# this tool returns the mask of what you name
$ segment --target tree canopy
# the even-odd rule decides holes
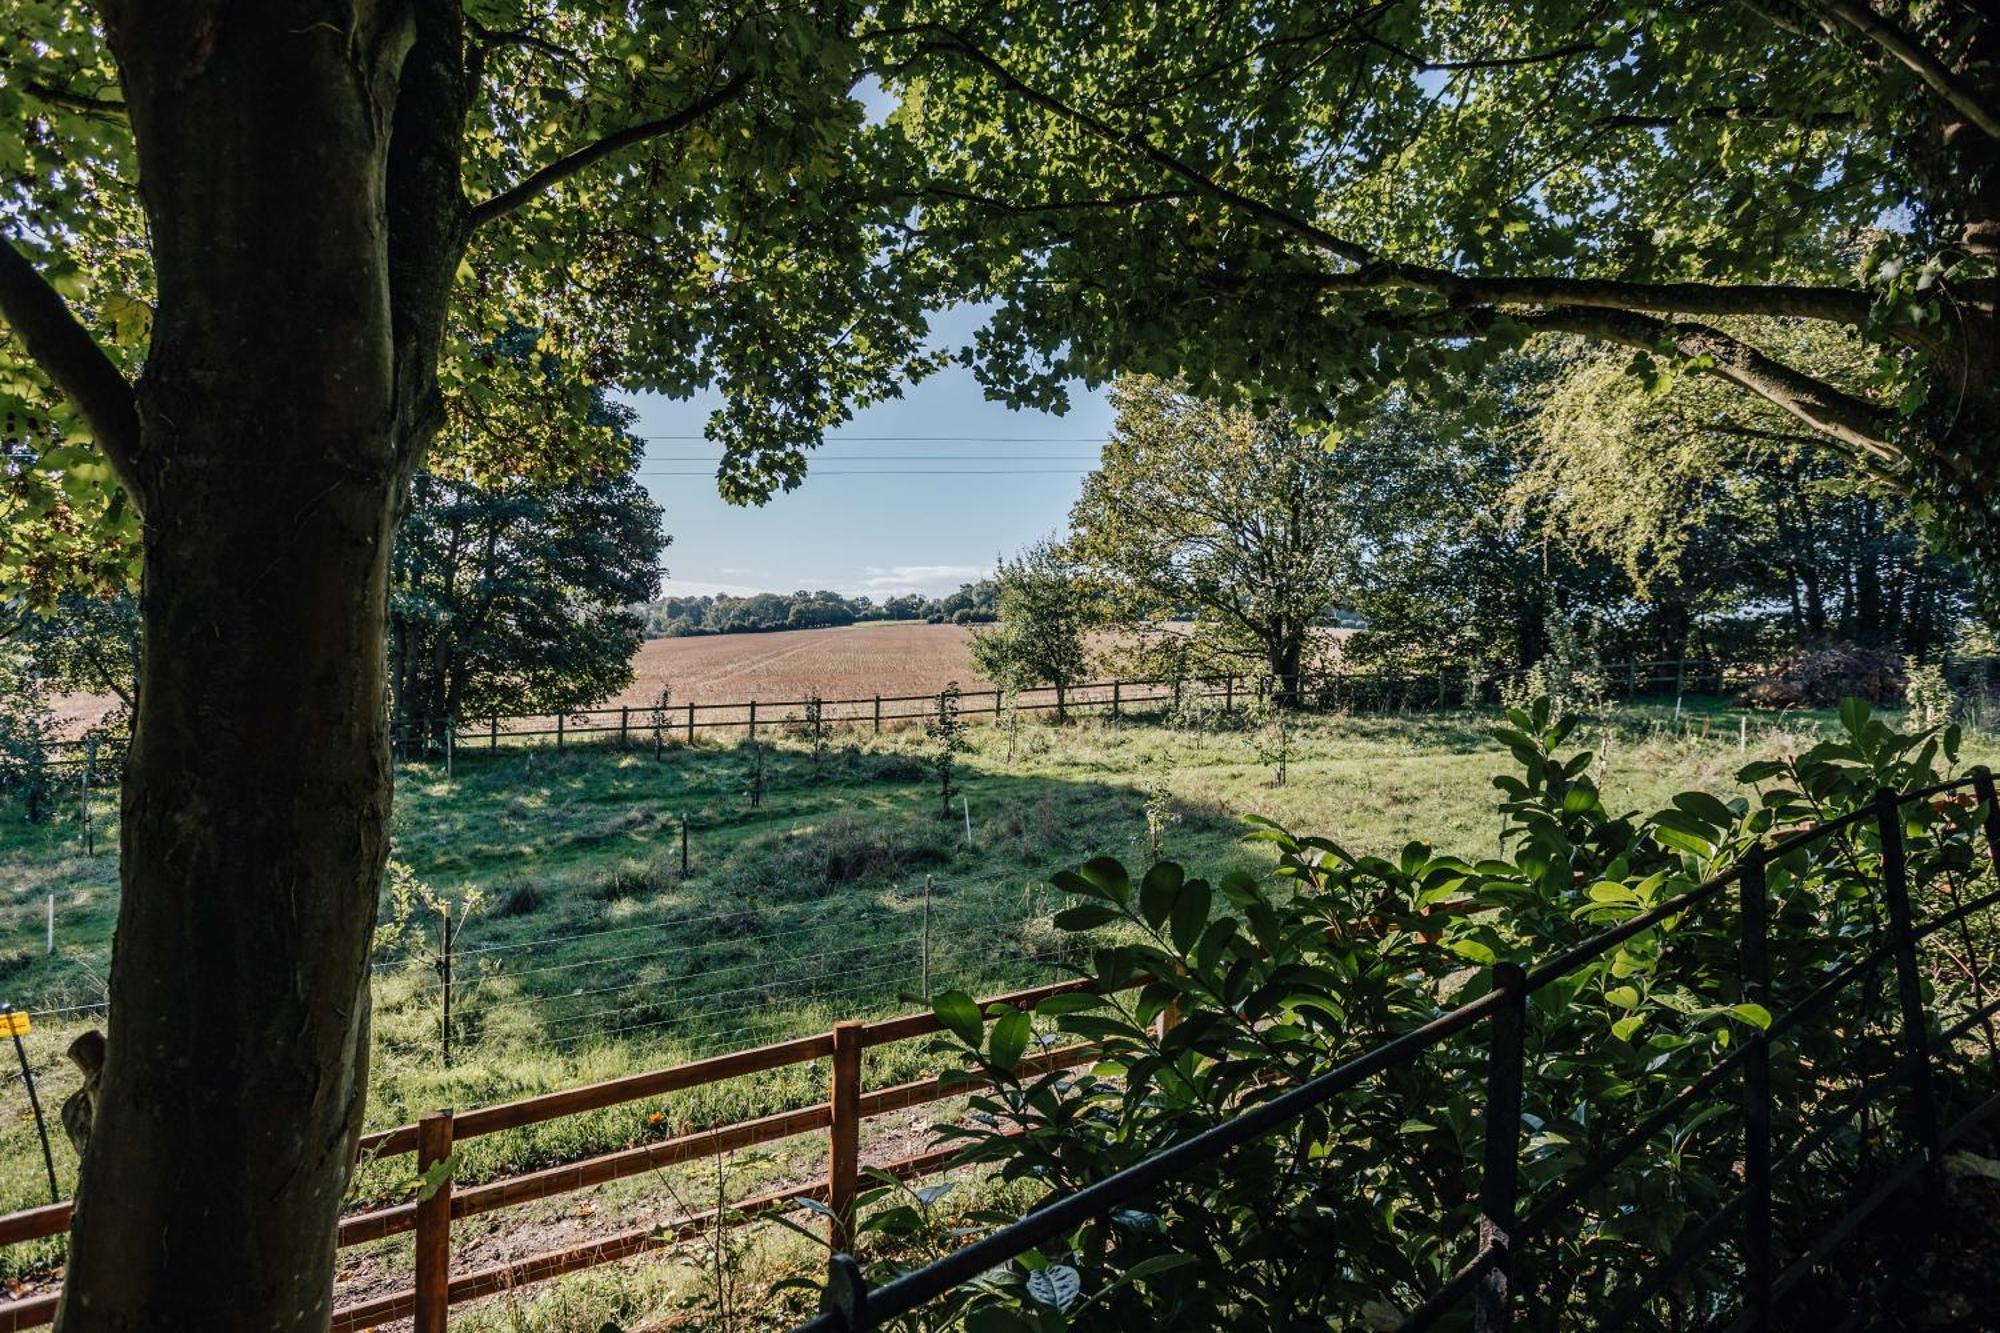
[[[2000,438],[1995,258],[2000,249],[2000,17],[1964,1],[1870,7],[1854,0],[1728,5],[1536,0],[1504,6],[1449,0],[1364,5],[1157,5],[1096,0],[1046,23],[994,8],[922,26],[910,39],[902,119],[926,158],[924,226],[969,248],[1001,308],[980,339],[978,363],[991,384],[1017,401],[1060,402],[1065,378],[1137,370],[1186,373],[1193,392],[1322,402],[1334,390],[1356,412],[1389,385],[1427,387],[1538,332],[1568,332],[1627,350],[1635,372],[1712,375],[1920,498],[1941,531],[1992,554]],[[1849,339],[1864,358],[1860,377],[1832,376],[1796,356],[1784,333],[1804,325]]]
[[[1049,685],[1056,691],[1056,719],[1066,717],[1066,689],[1084,680],[1088,671],[1086,632],[1097,616],[1097,591],[1070,551],[1057,541],[1043,540],[999,564],[993,578],[999,589],[997,625],[975,633],[971,647],[973,661],[979,671],[1006,691]]]
[[[1276,684],[1281,702],[1296,702],[1303,659],[1314,634],[1352,594],[1365,520],[1354,508],[1361,495],[1347,484],[1354,469],[1348,452],[1329,448],[1328,431],[1282,411],[1263,416],[1194,398],[1170,382],[1138,376],[1115,384],[1111,396],[1118,415],[1099,468],[1088,477],[1071,517],[1070,545],[1077,556],[1105,572],[1122,592],[1128,618],[1143,620],[1192,612],[1222,653],[1247,653]]]

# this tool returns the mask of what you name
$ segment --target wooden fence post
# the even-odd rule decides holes
[[[1232,711],[1233,700],[1234,674],[1225,675],[1225,689],[1223,713],[1226,717]]]
[[[1984,831],[1989,863],[1996,872],[2000,872],[2000,801],[1996,801],[1995,782],[1991,771],[1986,765],[1977,765],[1972,770],[1976,798],[1986,809]]]
[[[1506,995],[1508,1002],[1494,1011],[1490,1035],[1480,1206],[1480,1239],[1482,1252],[1490,1249],[1496,1253],[1474,1289],[1474,1333],[1502,1333],[1508,1327],[1512,1249],[1517,1221],[1519,1144],[1522,1118],[1526,976],[1519,964],[1501,962],[1493,969],[1492,986]]]
[[[1910,1113],[1912,1135],[1924,1152],[1928,1188],[1941,1191],[1943,1180],[1943,1153],[1928,1047],[1927,1020],[1923,1005],[1914,926],[1909,898],[1900,806],[1897,793],[1884,788],[1874,800],[1880,841],[1883,885],[1889,908],[1898,984],[1902,1034],[1911,1092]]]
[[[695,720],[696,705],[691,699],[687,705],[686,737],[688,746],[693,746],[695,739],[696,718]]]
[[[828,1168],[828,1202],[831,1213],[829,1243],[836,1252],[852,1249],[855,1201],[858,1193],[861,1077],[863,1022],[847,1019],[834,1025],[830,1096],[831,1117]]]
[[[556,724],[556,745],[559,749],[564,747],[566,714],[559,710],[555,716]]]
[[[415,1299],[414,1318],[415,1333],[446,1333],[449,1296],[452,1182],[447,1168],[426,1197],[421,1194],[417,1203],[414,1274]],[[423,1113],[418,1124],[418,1168],[422,1178],[451,1158],[454,1114],[448,1109]]]
[[[1121,717],[1121,694],[1122,682],[1115,679],[1112,683],[1112,717],[1115,722]]]
[[[628,742],[629,716],[629,706],[621,706],[620,738],[619,743],[622,749]]]
[[[1748,1035],[1743,1084],[1745,1198],[1743,1248],[1749,1327],[1759,1333],[1769,1328],[1773,1278],[1771,1178],[1772,1110],[1768,1036],[1760,1028]],[[1742,858],[1739,962],[1743,1001],[1767,1007],[1769,974],[1768,941],[1769,907],[1763,847],[1754,845]]]
[[[748,739],[754,740],[756,736],[757,722],[757,703],[753,698],[748,705]]]
[[[498,716],[495,715],[489,718],[489,749],[497,750]]]
[[[882,722],[881,697],[879,693],[874,696],[873,707],[873,729],[876,734],[880,734]]]

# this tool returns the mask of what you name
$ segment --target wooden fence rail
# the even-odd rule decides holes
[[[395,732],[398,751],[436,751],[540,741],[564,747],[574,743],[641,745],[695,742],[698,732],[738,730],[753,739],[760,729],[799,727],[810,699],[672,703],[655,725],[650,705],[624,704],[554,713],[487,716],[456,722],[448,735]],[[1482,676],[1457,667],[1424,673],[1360,672],[1318,674],[1302,682],[1306,705],[1362,711],[1469,707],[1494,702],[1501,684],[1516,672]],[[1014,691],[1014,707],[1021,712],[1101,712],[1116,717],[1181,700],[1220,701],[1220,712],[1230,715],[1262,693],[1263,681],[1255,675],[1236,675],[1161,679],[1120,679]],[[1595,669],[1611,695],[1624,698],[1725,692],[1750,682],[1755,668],[1710,657],[1603,663]],[[884,724],[919,722],[930,716],[937,697],[934,693],[817,699],[826,726],[883,730]],[[1947,673],[1957,688],[1985,689],[2000,681],[2000,659],[1970,658],[1951,661]],[[988,688],[960,691],[962,714],[968,721],[1003,719],[1009,693]],[[82,766],[85,741],[52,742],[53,764]],[[115,776],[116,755],[105,755],[97,764],[105,778]]]
[[[824,725],[882,730],[885,724],[922,721],[932,715],[937,693],[672,704],[656,722],[649,706],[626,704],[549,714],[500,715],[454,725],[452,743],[462,748],[472,738],[491,750],[506,742],[549,740],[559,747],[585,740],[631,745],[670,740],[691,744],[697,732],[735,729],[754,739],[760,729],[804,726],[808,707],[817,702]],[[960,706],[966,720],[1001,720],[1010,702],[1020,712],[1104,713],[1113,716],[1188,700],[1217,700],[1228,715],[1265,693],[1268,678],[1240,674],[1169,679],[1115,679],[1005,691],[991,688],[960,691]],[[1421,673],[1359,672],[1317,674],[1300,682],[1306,706],[1413,709],[1470,706],[1493,701],[1505,675],[1474,677],[1462,668]],[[1612,694],[1633,697],[1650,694],[1726,691],[1742,674],[1738,668],[1710,657],[1607,664],[1597,668]],[[402,748],[442,747],[444,738],[398,733]]]
[[[715,1225],[717,1213],[699,1213],[663,1228],[646,1228],[455,1277],[451,1271],[451,1224],[469,1217],[817,1131],[828,1134],[828,1166],[824,1179],[745,1200],[720,1211],[726,1219],[797,1207],[809,1199],[829,1207],[831,1240],[845,1243],[864,1172],[859,1150],[861,1124],[869,1119],[961,1095],[976,1085],[941,1075],[868,1091],[863,1085],[862,1055],[869,1049],[945,1031],[935,1014],[923,1011],[870,1022],[845,1021],[824,1033],[456,1114],[449,1110],[428,1112],[419,1121],[364,1135],[357,1149],[362,1161],[416,1153],[417,1177],[450,1158],[455,1147],[477,1137],[822,1059],[830,1060],[829,1100],[472,1186],[459,1186],[448,1178],[409,1202],[348,1214],[339,1223],[336,1246],[347,1248],[414,1231],[415,1255],[411,1288],[334,1311],[334,1333],[353,1333],[393,1320],[412,1319],[419,1333],[442,1333],[449,1306],[678,1243]],[[69,1229],[71,1204],[64,1202],[0,1216],[0,1246],[61,1235]],[[0,1333],[39,1327],[52,1322],[59,1294],[51,1293],[0,1304]],[[1027,1055],[1022,1068],[1041,1072],[1088,1063],[1095,1047],[1075,1044]],[[943,1149],[872,1166],[906,1179],[944,1167],[956,1149]],[[1085,981],[1065,981],[1006,994],[983,1002],[1027,1008],[1052,995],[1092,987]]]

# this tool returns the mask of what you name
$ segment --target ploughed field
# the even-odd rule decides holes
[[[610,705],[649,705],[663,685],[671,689],[674,703],[720,704],[750,701],[797,701],[816,695],[827,699],[928,694],[954,679],[966,690],[992,687],[973,667],[970,648],[973,631],[965,626],[882,621],[832,628],[658,639],[644,643],[634,660],[635,681]]]

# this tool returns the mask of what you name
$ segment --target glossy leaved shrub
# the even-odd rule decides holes
[[[1274,871],[1208,881],[1169,861],[1136,878],[1114,859],[1094,860],[1055,881],[1071,900],[1057,924],[1090,940],[1088,973],[1107,994],[1059,994],[1025,1014],[947,993],[934,1003],[973,1095],[970,1115],[938,1130],[963,1142],[963,1155],[1034,1200],[1082,1188],[1487,992],[1497,962],[1534,966],[1729,869],[1749,847],[1951,776],[1960,756],[1955,728],[1900,734],[1850,700],[1838,735],[1786,760],[1751,764],[1737,776],[1755,795],[1728,800],[1690,791],[1653,814],[1613,813],[1592,778],[1593,750],[1568,751],[1576,726],[1539,699],[1498,730],[1516,765],[1494,779],[1506,825],[1503,856],[1468,860],[1414,841],[1394,857],[1354,856],[1334,842],[1260,823],[1249,836],[1275,847]],[[1743,991],[1739,889],[1730,887],[1536,990],[1527,1007],[1520,1162],[1523,1216],[1584,1180],[1587,1166],[1760,1031],[1771,1030],[1779,1261],[1798,1251],[1813,1220],[1910,1145],[1907,1065],[1899,1062],[1896,977],[1886,959],[1835,988],[1824,982],[1890,938],[1880,887],[1881,833],[1871,816],[1769,861],[1771,987],[1761,1003]],[[1409,1063],[1388,1069],[1294,1123],[980,1278],[914,1318],[922,1326],[1001,1330],[1181,1328],[1393,1328],[1475,1253],[1490,1029],[1482,1022]],[[1514,1261],[1518,1308],[1531,1329],[1604,1316],[1740,1191],[1743,1083],[1732,1067],[1599,1181],[1559,1204]],[[1913,899],[1920,921],[1988,889],[1983,809],[1957,791],[1901,807]],[[1724,1217],[1681,1275],[1646,1303],[1637,1326],[1688,1327],[1732,1303],[1740,1265],[1735,1218]],[[1923,943],[1919,967],[1934,1040],[1983,996],[1975,976],[1990,943],[1982,912]],[[1081,1041],[1099,1049],[1093,1065],[1039,1073],[1022,1056]],[[1935,1053],[1945,1091],[1956,1067],[1992,1056],[1983,1028]],[[919,1213],[888,1192],[876,1232],[908,1231]],[[971,1213],[957,1239],[1019,1214],[990,1209]],[[1810,1014],[1787,1026],[1781,1015],[1820,988]],[[892,1278],[899,1264],[877,1259],[870,1280]],[[1440,1325],[1466,1326],[1468,1305]]]

